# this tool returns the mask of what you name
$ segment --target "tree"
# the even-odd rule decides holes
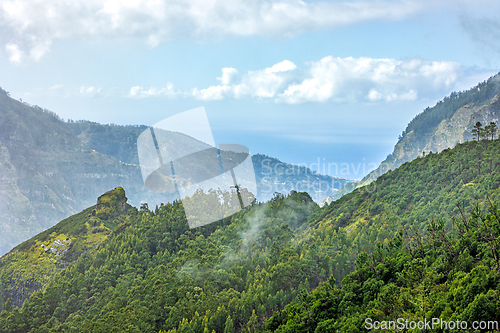
[[[487,133],[491,136],[491,140],[493,140],[496,134],[497,130],[498,130],[497,125],[495,122],[490,122],[490,124],[486,126],[489,128],[489,133]]]
[[[472,134],[477,137],[478,142],[480,139],[484,134],[484,128],[483,130],[481,122],[476,122],[473,129],[472,130]]]
[[[248,332],[253,333],[254,333],[257,331],[258,327],[258,321],[257,316],[254,309],[253,311],[252,309],[252,314],[247,324],[247,328]]]
[[[233,319],[232,321],[231,316],[228,316],[225,323],[224,333],[235,333],[235,327],[234,329]]]
[[[9,298],[8,298],[4,305],[3,310],[5,310],[9,312],[11,312],[13,309],[12,303],[11,302]]]

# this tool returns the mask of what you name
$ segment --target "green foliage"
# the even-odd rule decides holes
[[[479,138],[484,138],[485,132],[485,131],[482,127],[482,126],[481,122],[476,122],[473,129],[472,128],[472,133],[475,137],[478,142],[481,139]]]
[[[364,330],[367,317],[374,321],[395,321],[399,318],[422,322],[425,318],[440,318],[446,321],[466,321],[471,325],[473,321],[500,321],[500,295],[498,288],[500,281],[500,271],[498,251],[500,244],[500,211],[497,205],[489,202],[484,213],[477,204],[467,218],[454,219],[454,226],[457,236],[453,236],[445,229],[443,220],[431,221],[425,238],[421,239],[419,234],[408,238],[401,233],[381,248],[381,252],[370,255],[359,255],[360,265],[342,281],[342,288],[335,288],[331,281],[325,282],[313,291],[305,292],[297,301],[286,306],[284,310],[276,313],[263,325],[265,332],[354,332]],[[436,326],[431,332],[442,332]]]
[[[295,259],[299,255],[290,247],[294,233],[307,226],[307,220],[319,208],[305,193],[293,193],[288,196],[279,195],[266,204],[257,204],[217,223],[189,230],[181,202],[164,205],[151,212],[146,206],[136,215],[129,213],[125,222],[126,228],[118,229],[98,247],[82,255],[67,269],[55,275],[45,289],[34,293],[21,309],[12,315],[4,311],[0,318],[0,331],[7,331],[17,315],[26,323],[20,331],[56,330],[71,332],[73,327],[78,327],[79,332],[117,331],[126,330],[142,332],[175,331],[207,332],[230,330],[245,326],[255,333],[263,318],[280,309],[296,296],[295,290],[310,272],[307,267],[298,264]],[[270,266],[267,252],[275,241],[284,244],[277,264]],[[287,285],[280,285],[278,276],[286,272]]]
[[[89,208],[60,222],[55,226],[22,243],[0,259],[0,297],[0,304],[7,300],[19,308],[27,297],[33,292],[48,283],[52,276],[66,267],[77,259],[82,253],[86,252],[102,243],[118,226],[123,225],[125,218],[124,214],[126,209],[131,209],[130,214],[134,213],[132,207],[126,204],[126,197],[122,188],[118,188],[108,192],[99,198],[98,205]],[[104,200],[114,219],[106,221],[96,220],[95,215],[99,205],[103,205]]]
[[[438,154],[429,154],[386,174],[368,188],[360,189],[320,209],[306,193],[293,192],[287,196],[279,194],[266,203],[256,203],[221,221],[189,230],[182,203],[174,202],[151,209],[146,205],[123,216],[124,221],[96,247],[81,255],[65,269],[57,273],[21,307],[0,313],[0,332],[102,332],[115,331],[150,332],[249,332],[268,331],[295,332],[356,332],[361,330],[367,317],[378,319],[442,316],[446,318],[484,318],[496,314],[500,231],[497,207],[484,213],[481,205],[474,209],[477,200],[488,196],[493,200],[499,198],[500,176],[497,159],[500,141],[482,141],[462,144]],[[467,210],[471,212],[471,218],[462,218]],[[453,216],[459,219],[451,224]]]

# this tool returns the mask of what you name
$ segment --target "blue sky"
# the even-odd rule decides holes
[[[416,114],[453,91],[467,89],[500,70],[500,3],[496,1],[411,1],[260,1],[131,0],[127,1],[57,0],[46,2],[31,0],[4,0],[0,5],[0,86],[11,93],[12,97],[52,110],[65,119],[86,119],[105,123],[128,124],[153,124],[171,115],[204,105],[217,143],[235,143],[247,145],[252,153],[263,153],[294,163],[332,163],[352,165],[349,172],[336,175],[360,179],[365,173],[355,171],[358,165],[378,164],[391,152],[399,134]]]

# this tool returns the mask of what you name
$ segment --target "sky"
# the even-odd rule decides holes
[[[335,163],[340,167],[330,175],[359,179],[389,154],[409,121],[424,109],[451,93],[469,88],[500,71],[500,2],[491,0],[316,1],[236,0],[111,0],[105,1],[83,0],[3,0],[0,4],[0,86],[14,98],[56,112],[64,119],[89,120],[103,123],[151,125],[168,117],[204,105],[216,144],[233,143],[248,146],[252,154],[266,154],[287,162],[304,164],[323,173],[323,165]]]

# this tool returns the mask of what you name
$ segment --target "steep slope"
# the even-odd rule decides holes
[[[498,254],[500,222],[498,205],[485,203],[487,207],[474,209],[469,216],[464,216],[455,223],[454,235],[444,228],[444,220],[432,221],[426,234],[399,235],[373,253],[362,252],[357,259],[355,271],[344,278],[339,289],[333,277],[313,290],[303,290],[301,297],[281,311],[277,311],[263,326],[262,332],[314,332],[318,333],[339,332],[357,332],[366,330],[387,331],[451,332],[461,330],[472,332],[497,332],[500,328],[500,296],[498,289],[500,282],[500,264]]]
[[[500,73],[491,77],[487,80],[466,91],[460,92],[454,92],[440,101],[433,107],[428,107],[411,121],[403,132],[393,150],[381,164],[378,168],[370,173],[357,183],[352,183],[325,201],[328,202],[334,201],[358,187],[367,185],[389,170],[394,170],[404,163],[412,160],[424,153],[435,152],[440,152],[445,149],[452,148],[457,144],[472,140],[471,132],[475,123],[479,121],[484,125],[494,122],[499,124],[500,114]]]
[[[144,125],[129,126],[125,126],[110,124],[101,124],[94,122],[81,120],[79,121],[68,121],[65,125],[76,135],[81,139],[84,144],[100,153],[114,158],[125,163],[138,165],[139,161],[137,151],[137,139],[142,132],[149,127]]]
[[[341,188],[352,180],[344,178],[325,175],[320,174],[304,166],[299,166],[283,162],[275,158],[260,154],[252,155],[252,159],[256,175],[257,187],[259,195],[257,200],[264,201],[270,200],[276,192],[286,194],[293,190],[303,192],[307,192],[313,200],[317,202],[326,197],[334,194]]]
[[[397,247],[391,240],[401,232],[410,246],[419,246],[422,241],[421,234],[433,217],[461,216],[463,211],[469,211],[479,199],[489,198],[493,200],[500,198],[500,167],[498,159],[500,140],[460,143],[455,148],[418,158],[380,177],[368,191],[365,186],[320,209],[307,194],[299,193],[276,197],[268,203],[255,204],[222,221],[189,230],[180,202],[162,206],[152,211],[143,208],[135,217],[131,215],[120,233],[111,234],[101,246],[82,255],[65,270],[52,277],[44,289],[34,293],[21,309],[13,309],[8,302],[0,315],[0,332],[94,332],[98,331],[171,332],[258,331],[266,319],[281,311],[291,302],[302,304],[308,291],[333,277],[328,288],[333,291],[345,277],[355,270],[359,252],[374,253],[376,278],[381,279],[399,269],[398,263],[388,267],[379,264],[385,249]],[[345,309],[365,303],[357,297],[363,293],[358,289],[348,290],[343,307],[335,300],[327,309]],[[460,282],[463,287],[454,293],[459,299],[467,289],[470,298],[481,294],[485,289],[477,289],[471,277]],[[381,282],[366,284],[367,302],[377,297]],[[494,263],[485,242],[476,254],[486,264]],[[315,313],[308,313],[305,318],[295,317],[302,323],[309,323],[307,315],[314,319]],[[418,248],[412,252],[417,260],[421,252]],[[468,255],[462,254],[465,265],[471,260]],[[429,271],[444,263],[442,257]],[[449,230],[449,224],[443,224],[440,230]],[[274,323],[284,323],[280,314]],[[408,257],[402,255],[400,262],[405,263]],[[475,259],[476,252],[468,252]]]
[[[17,246],[0,259],[0,301],[10,300],[12,305],[19,308],[31,293],[45,285],[51,277],[59,271],[67,267],[81,255],[98,246],[115,230],[124,223],[127,213],[133,213],[132,206],[128,205],[124,190],[119,187],[100,196],[97,200],[97,204],[60,222],[56,225]]]
[[[2,90],[0,96],[0,192],[0,254],[6,253],[14,246],[58,222],[62,219],[91,205],[99,194],[118,186],[123,186],[132,192],[139,192],[144,187],[137,167],[123,165],[114,159],[93,151],[83,144],[64,124],[55,114],[37,107],[32,107],[12,99]],[[133,197],[133,203],[140,203],[143,198]]]

